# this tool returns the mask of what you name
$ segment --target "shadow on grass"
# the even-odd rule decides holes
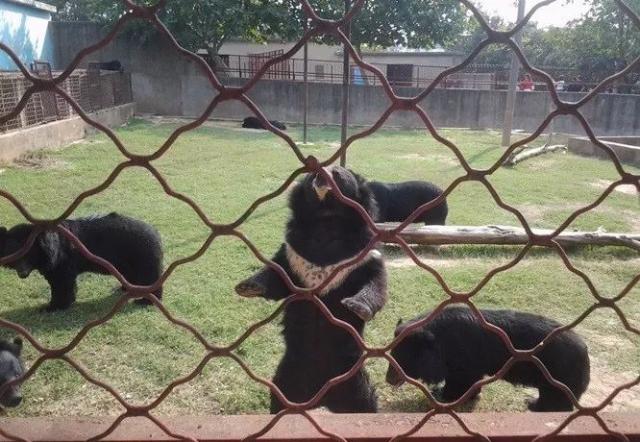
[[[44,310],[47,304],[42,304],[41,306],[17,308],[0,313],[0,317],[5,320],[20,324],[37,337],[43,336],[52,331],[78,331],[89,322],[106,316],[113,308],[120,298],[119,290],[114,290],[108,295],[103,297],[85,301],[80,300],[73,304],[69,309],[55,312],[48,312]],[[128,315],[154,307],[142,306],[130,301],[117,312],[115,316]],[[3,334],[9,332],[5,329]]]

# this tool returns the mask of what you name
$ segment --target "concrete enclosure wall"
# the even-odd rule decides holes
[[[120,60],[126,70],[131,72],[134,101],[139,112],[173,116],[200,116],[216,94],[196,64],[179,56],[163,37],[159,37],[150,44],[137,44],[123,37],[117,39],[102,50],[88,56],[81,66],[90,61]],[[437,89],[421,103],[437,126],[498,129],[502,126],[506,95],[504,91],[456,89]],[[580,110],[598,135],[640,135],[640,95],[600,94]],[[304,85],[300,82],[277,80],[262,80],[248,94],[270,118],[293,122],[302,122]],[[99,41],[105,33],[93,23],[52,23],[55,46],[55,68],[64,68],[81,48]],[[313,124],[339,124],[341,116],[341,84],[309,84],[309,121]],[[372,125],[390,104],[382,88],[377,86],[351,86],[350,123],[360,125]],[[514,129],[530,132],[537,128],[552,109],[551,97],[545,92],[524,92],[517,95]],[[241,103],[222,103],[212,115],[217,118],[242,119],[250,113]],[[585,131],[575,118],[563,116],[555,119],[551,129],[555,132],[584,135]],[[425,127],[416,115],[408,112],[396,112],[386,124],[404,127]],[[580,100],[582,93],[562,93],[561,98],[568,101]],[[419,93],[420,89],[404,88],[397,91],[404,96],[413,96]],[[228,84],[237,86],[247,80],[227,79]]]
[[[83,139],[87,134],[96,131],[93,127],[84,122],[80,117],[74,117],[0,135],[0,163],[8,163],[29,152],[42,149],[50,149],[62,147],[76,141]],[[136,106],[132,103],[101,110],[88,114],[93,120],[109,127],[117,127],[127,122],[134,114]]]

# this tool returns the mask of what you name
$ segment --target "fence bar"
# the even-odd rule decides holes
[[[346,142],[348,133],[348,115],[349,105],[350,71],[349,55],[346,44],[343,47],[343,76],[342,99],[342,111],[341,134],[341,144],[343,147]],[[351,22],[345,23],[344,32],[349,40],[351,36]],[[351,4],[351,0],[344,0],[344,10],[346,15],[350,10]],[[344,150],[340,158],[340,162],[341,166],[346,166],[346,150]]]
[[[519,61],[515,53],[512,53],[511,68],[509,80],[509,87],[507,95],[507,100],[506,104],[502,138],[502,146],[507,148],[510,144],[511,136],[515,108],[516,92],[519,69]],[[517,22],[520,22],[524,18],[525,6],[525,0],[519,0],[518,5],[518,15]],[[522,39],[522,30],[515,35],[515,41],[520,47]]]
[[[339,435],[350,441],[367,442],[388,441],[393,437],[408,431],[424,418],[424,414],[314,414],[314,418],[323,429]],[[567,413],[478,413],[468,414],[462,413],[462,417],[469,427],[494,441],[507,442],[529,442],[541,433],[541,428],[554,428],[567,418]],[[31,441],[64,442],[80,442],[90,438],[111,424],[112,419],[80,418],[8,418],[3,420],[3,429]],[[240,440],[264,427],[273,417],[266,415],[252,415],[232,416],[221,416],[164,418],[163,422],[175,433],[192,437],[201,442],[223,442]],[[326,437],[319,434],[305,418],[298,415],[284,416],[274,428],[260,439],[267,441],[327,441]],[[122,422],[120,426],[104,440],[111,442],[128,442],[152,440],[156,442],[175,441],[146,418],[131,418]],[[479,439],[468,434],[448,416],[440,415],[432,417],[414,436],[407,439],[427,442],[446,441],[475,441]],[[601,442],[618,441],[614,436],[605,434],[595,421],[587,416],[578,419],[553,440],[572,442]],[[600,413],[611,429],[626,434],[631,442],[640,441],[640,420],[633,413]],[[9,441],[0,435],[0,442]]]
[[[304,48],[304,71],[303,75],[304,87],[304,94],[303,98],[304,102],[303,107],[303,143],[307,144],[308,138],[308,107],[309,95],[308,72],[308,43],[305,43]],[[304,21],[304,32],[306,33],[308,29],[308,23],[306,19]],[[295,67],[294,72],[295,74]]]

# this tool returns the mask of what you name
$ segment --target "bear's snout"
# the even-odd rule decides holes
[[[22,396],[20,392],[16,387],[11,387],[6,393],[0,397],[0,405],[9,408],[13,408],[19,406],[22,401]]]
[[[332,188],[330,184],[325,178],[322,174],[316,174],[312,182],[312,186],[318,197],[320,201],[324,200],[327,194]]]

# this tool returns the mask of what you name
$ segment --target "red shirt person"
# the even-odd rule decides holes
[[[534,91],[535,87],[533,80],[531,78],[530,74],[525,74],[523,79],[518,83],[518,86],[519,90],[524,91]]]

